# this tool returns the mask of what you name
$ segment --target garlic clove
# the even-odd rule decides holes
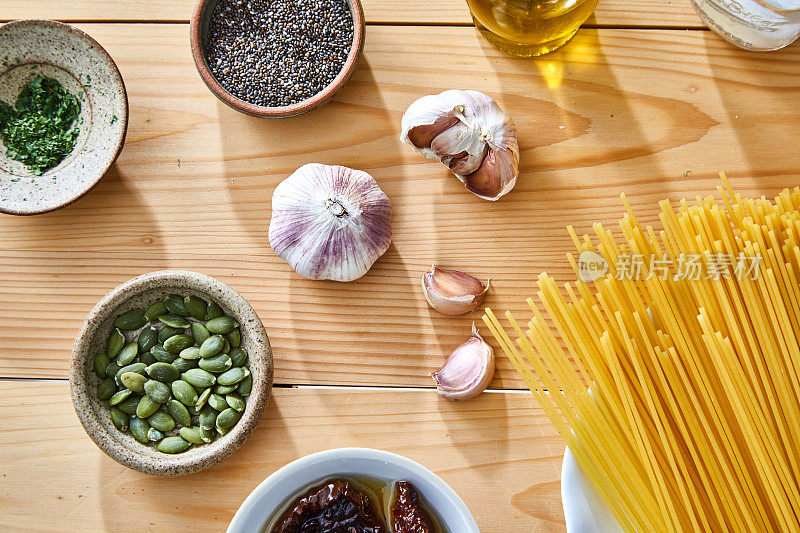
[[[485,286],[477,279],[472,276],[458,271],[440,269],[433,265],[422,277],[422,287],[426,300],[432,308],[446,315],[460,315],[473,310],[481,304],[490,284],[490,279]]]
[[[497,200],[515,186],[519,165],[519,150],[516,130],[512,120],[491,97],[477,91],[448,90],[436,95],[425,96],[412,103],[403,115],[401,140],[426,156],[446,164],[457,177],[467,185],[467,189],[484,199]],[[492,151],[496,152],[486,168],[481,167]]]
[[[290,265],[298,274],[309,279],[329,279],[337,281],[352,281],[364,275],[374,263],[389,247],[392,235],[390,201],[373,178],[365,172],[344,167],[318,164],[305,164],[277,186],[272,196],[272,216],[269,229],[269,242],[275,253]]]
[[[463,177],[463,182],[469,191],[484,199],[495,201],[504,195],[514,187],[517,173],[516,160],[509,150],[496,150],[490,148],[485,158],[480,166],[475,172]]]
[[[408,132],[408,139],[416,148],[430,148],[433,139],[447,129],[458,123],[458,118],[454,116],[441,116],[435,120],[433,124],[425,124],[413,127]]]
[[[431,374],[436,384],[438,394],[450,400],[462,400],[472,398],[483,392],[492,380],[495,368],[495,361],[493,349],[481,338],[473,322],[471,337],[451,353],[441,369]]]

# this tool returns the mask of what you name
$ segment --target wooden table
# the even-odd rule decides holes
[[[535,275],[544,270],[567,279],[568,223],[585,232],[595,220],[611,224],[622,213],[618,195],[625,191],[643,221],[655,221],[657,199],[713,193],[717,171],[725,170],[742,193],[767,195],[800,182],[797,142],[800,118],[800,45],[763,55],[735,49],[701,27],[687,0],[605,1],[573,41],[557,52],[533,61],[508,57],[492,48],[473,31],[464,0],[363,0],[369,24],[364,56],[351,82],[331,103],[306,116],[276,121],[252,119],[228,109],[208,92],[195,70],[188,45],[188,20],[193,0],[4,0],[0,18],[55,18],[73,22],[96,38],[116,59],[129,91],[130,115],[127,143],[118,162],[93,192],[64,210],[32,218],[0,216],[0,523],[15,530],[222,531],[245,496],[276,468],[308,453],[341,446],[375,447],[403,454],[433,469],[463,497],[484,532],[564,530],[558,479],[564,445],[501,353],[492,391],[473,401],[452,404],[436,396],[429,375],[463,339],[480,313],[450,319],[428,309],[418,287],[420,275],[432,262],[494,279],[486,304],[524,314],[524,296],[533,292]],[[176,479],[150,477],[126,469],[102,454],[84,433],[71,407],[66,376],[71,345],[82,319],[107,290],[141,273],[166,268],[183,268],[207,273],[234,287],[256,308],[272,340],[276,367],[274,396],[253,436],[230,458],[203,473]],[[304,281],[271,252],[266,240],[273,188],[301,164],[314,161],[353,166],[373,174],[394,206],[394,243],[366,277],[348,284]],[[513,192],[495,204],[473,197],[439,165],[426,160],[399,142],[400,117],[409,103],[420,96],[455,87],[479,89],[495,97],[517,122],[522,153],[521,175]]]

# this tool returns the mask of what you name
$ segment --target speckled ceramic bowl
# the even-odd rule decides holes
[[[123,146],[128,120],[128,102],[123,80],[112,58],[94,39],[82,31],[63,23],[45,20],[19,20],[0,25],[0,100],[13,106],[22,88],[30,79],[39,74],[54,78],[81,101],[80,132],[74,150],[59,165],[40,176],[35,176],[21,163],[6,157],[5,147],[0,145],[0,212],[18,215],[29,215],[47,212],[66,206],[76,200],[94,187],[117,158]]]
[[[92,310],[80,329],[74,345],[70,373],[70,387],[75,410],[85,430],[95,443],[108,455],[125,466],[148,474],[163,475],[179,475],[197,472],[212,466],[226,457],[245,441],[255,427],[270,396],[273,373],[273,360],[267,335],[261,322],[253,308],[232,288],[206,275],[187,271],[169,270],[144,274],[119,286],[106,295]],[[173,455],[161,453],[151,446],[139,443],[129,434],[117,430],[111,421],[107,402],[98,399],[97,387],[101,380],[94,373],[93,364],[94,356],[105,351],[106,343],[116,317],[133,308],[143,309],[171,293],[194,295],[217,302],[226,314],[240,323],[241,345],[248,353],[250,371],[253,378],[252,392],[247,398],[246,408],[239,422],[225,435],[207,444],[194,446],[185,452]]]
[[[269,118],[283,118],[299,115],[315,109],[329,100],[346,84],[355,70],[363,51],[365,30],[365,19],[360,0],[347,0],[353,18],[354,28],[353,42],[348,56],[342,69],[333,81],[320,92],[305,100],[288,106],[270,107],[255,105],[240,99],[227,91],[214,77],[207,64],[204,51],[207,40],[209,21],[217,0],[197,0],[190,22],[190,41],[194,60],[199,73],[204,82],[214,95],[229,106],[248,115]]]

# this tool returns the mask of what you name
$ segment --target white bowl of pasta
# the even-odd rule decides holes
[[[561,482],[561,489],[563,509],[568,533],[623,533],[622,529],[597,491],[581,469],[570,450],[566,448],[562,465]]]

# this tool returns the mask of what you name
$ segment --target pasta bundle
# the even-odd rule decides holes
[[[676,211],[666,199],[660,203],[663,232],[640,226],[623,194],[627,215],[620,221],[623,243],[600,224],[595,224],[596,244],[586,235],[582,240],[569,228],[580,256],[567,255],[580,279],[564,285],[563,293],[548,274],[538,276],[538,296],[545,313],[529,298],[533,319],[521,326],[508,311],[508,332],[489,308],[483,319],[569,447],[581,467],[625,531],[796,531],[800,529],[800,298],[800,188],[785,190],[773,201],[740,197],[721,173],[724,187],[717,187],[722,201],[698,197],[694,206],[683,200]],[[607,270],[587,279],[584,259],[604,261]]]

